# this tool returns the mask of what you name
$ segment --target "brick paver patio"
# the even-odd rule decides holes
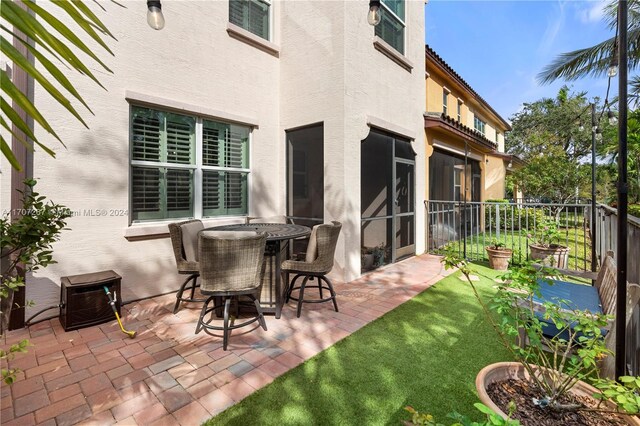
[[[231,334],[228,351],[222,351],[222,338],[194,332],[201,304],[183,304],[179,312],[172,315],[175,293],[123,305],[124,323],[127,329],[138,331],[133,340],[120,331],[116,322],[65,333],[57,318],[36,324],[27,329],[9,332],[2,348],[28,337],[33,345],[26,354],[20,354],[9,364],[22,370],[13,386],[2,385],[0,421],[4,425],[59,425],[82,424],[105,425],[117,423],[127,425],[197,425],[271,382],[275,378],[406,301],[447,275],[436,256],[423,255],[386,267],[347,284],[336,284],[340,313],[334,312],[331,303],[305,304],[301,318],[296,318],[294,301],[284,308],[281,320],[267,315],[268,331],[239,329]]]

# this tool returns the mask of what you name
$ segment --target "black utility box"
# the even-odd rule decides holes
[[[61,277],[61,300],[60,321],[65,331],[68,331],[91,326],[114,320],[115,316],[103,287],[107,286],[113,297],[116,292],[119,300],[115,304],[120,315],[120,304],[121,276],[111,270],[65,277]]]

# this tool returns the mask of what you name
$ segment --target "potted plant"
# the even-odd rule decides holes
[[[539,281],[555,270],[534,267],[530,262],[513,269],[505,275],[490,306],[481,298],[470,276],[472,272],[468,263],[453,253],[448,253],[443,260],[446,268],[457,267],[466,278],[492,327],[515,361],[492,364],[484,368],[476,377],[476,388],[482,403],[503,417],[524,421],[528,424],[588,424],[596,416],[598,422],[612,416],[629,425],[640,425],[640,418],[627,414],[637,414],[640,409],[640,378],[621,377],[622,386],[611,380],[597,378],[599,361],[610,354],[604,343],[603,329],[610,318],[604,315],[573,309],[563,300],[556,303],[545,302],[542,306],[533,299],[539,292]],[[558,331],[553,337],[546,336],[544,332],[547,322],[553,323]],[[512,413],[507,404],[516,400],[516,410]]]
[[[361,266],[363,270],[370,270],[384,265],[386,256],[386,247],[384,243],[380,243],[379,245],[372,247],[363,247],[361,250]]]
[[[12,220],[9,214],[5,213],[0,219],[0,257],[1,263],[0,298],[0,336],[4,336],[8,328],[9,317],[14,304],[13,300],[14,292],[25,285],[23,275],[56,262],[52,259],[52,244],[58,240],[60,233],[66,225],[66,219],[71,216],[70,210],[61,205],[54,204],[33,190],[36,180],[25,180],[25,185],[27,189],[23,194],[21,214]],[[10,347],[8,351],[0,350],[0,359],[10,358],[14,352],[25,352],[28,341],[23,341]],[[15,370],[1,369],[2,379],[7,383],[11,383],[15,376]]]
[[[531,241],[529,244],[530,254],[530,258],[534,260],[540,260],[544,265],[563,269],[567,269],[569,248],[565,246],[557,244],[560,237],[557,227],[556,222],[545,218],[536,228],[534,233],[527,234],[527,238]]]
[[[496,239],[493,239],[491,245],[485,247],[488,255],[489,260],[489,264],[492,269],[499,270],[507,270],[509,263],[513,253],[512,249],[506,248],[504,243],[500,242]]]

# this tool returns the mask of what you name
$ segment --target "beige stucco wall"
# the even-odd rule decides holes
[[[58,263],[38,273],[27,290],[27,298],[36,300],[38,308],[58,302],[60,276],[113,269],[123,276],[122,288],[124,301],[175,290],[182,279],[176,272],[169,238],[129,241],[124,237],[129,225],[129,215],[120,216],[118,212],[128,210],[129,172],[129,105],[125,98],[126,90],[190,105],[195,109],[204,108],[257,119],[260,124],[251,137],[251,185],[252,203],[282,211],[284,204],[283,170],[277,148],[279,139],[279,59],[231,37],[226,33],[228,2],[165,1],[162,6],[168,25],[161,31],[152,30],[146,23],[146,6],[144,2],[126,3],[124,9],[112,3],[105,3],[106,13],[93,8],[119,41],[107,41],[116,57],[100,54],[114,73],[110,74],[96,70],[106,91],[84,78],[73,78],[84,98],[90,103],[95,115],[83,113],[90,130],[84,129],[62,110],[40,89],[36,89],[35,98],[67,145],[67,150],[37,129],[43,140],[56,147],[57,159],[38,153],[34,161],[35,178],[41,178],[38,187],[43,194],[79,213],[68,221],[68,228],[53,249]],[[107,215],[91,215],[87,210],[106,210]],[[211,225],[229,223],[228,219],[208,221]],[[268,183],[269,191],[253,191]]]
[[[418,155],[416,162],[416,252],[424,252],[424,213],[425,173],[422,114],[424,110],[424,1],[407,1],[406,59],[415,65],[411,73],[373,47],[374,29],[366,23],[367,4],[356,2],[277,1],[273,3],[273,42],[281,49],[278,57],[229,36],[227,32],[228,2],[162,1],[167,25],[161,32],[147,26],[145,2],[127,2],[124,8],[105,2],[106,13],[90,5],[119,41],[107,41],[116,57],[101,54],[114,74],[105,73],[94,67],[106,91],[84,78],[72,78],[96,115],[83,113],[90,130],[85,130],[38,88],[35,97],[67,145],[66,150],[36,127],[44,142],[56,147],[57,159],[38,153],[34,160],[35,178],[41,178],[38,190],[79,214],[68,220],[68,228],[54,248],[56,263],[31,278],[26,298],[36,300],[36,309],[58,303],[60,277],[112,268],[123,276],[123,300],[131,300],[176,290],[182,278],[176,273],[169,239],[165,237],[128,240],[124,234],[132,232],[127,214],[129,199],[129,104],[125,99],[126,92],[155,97],[196,110],[218,111],[258,124],[251,137],[250,215],[285,214],[285,129],[324,121],[325,153],[325,221],[340,220],[344,225],[336,256],[335,276],[341,280],[352,280],[360,274],[360,142],[369,134],[368,122],[385,123],[418,139],[412,144]],[[3,204],[10,184],[3,165],[1,200]],[[239,216],[206,221],[208,225],[244,221]]]
[[[493,199],[500,199],[504,198],[506,170],[503,159],[487,155],[485,159],[489,162],[485,162],[483,175],[484,177],[484,192],[482,200]]]

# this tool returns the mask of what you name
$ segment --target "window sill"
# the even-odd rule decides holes
[[[232,23],[228,22],[227,25],[227,32],[229,36],[243,42],[253,46],[270,54],[276,57],[279,57],[280,50],[279,46],[260,37]]]
[[[394,48],[378,36],[374,36],[373,43],[374,47],[379,51],[402,67],[410,73],[414,67],[413,63],[405,56],[400,53]]]
[[[189,219],[176,219],[175,221],[140,223],[133,224],[124,229],[124,238],[130,241],[136,241],[158,239],[167,238],[170,236],[168,228],[169,223],[178,222]],[[209,227],[240,223],[245,223],[245,217],[235,217],[213,218],[201,219],[205,228]]]

